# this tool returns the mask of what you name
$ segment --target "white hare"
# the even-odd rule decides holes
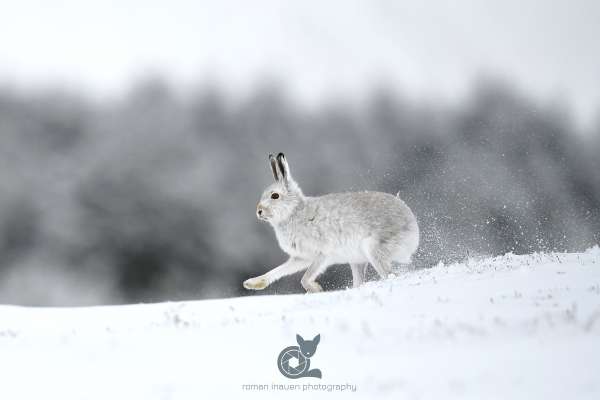
[[[262,290],[280,278],[302,270],[306,270],[301,280],[302,285],[307,292],[320,292],[322,288],[316,279],[329,265],[350,263],[354,287],[361,286],[369,262],[383,279],[391,273],[392,262],[409,263],[419,244],[419,230],[416,219],[409,207],[397,196],[380,192],[355,192],[332,194],[316,197],[305,196],[292,176],[284,154],[280,153],[277,157],[269,155],[270,162],[275,182],[265,189],[257,206],[256,214],[260,220],[269,222],[274,228],[279,245],[290,257],[287,261],[263,275],[246,280],[243,284],[246,289]]]

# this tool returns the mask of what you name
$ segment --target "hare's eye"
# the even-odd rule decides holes
[[[272,193],[271,195],[271,199],[278,199],[280,197],[278,193]]]

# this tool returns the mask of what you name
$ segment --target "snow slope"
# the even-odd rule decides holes
[[[263,296],[203,301],[108,307],[51,309],[0,306],[0,399],[134,399],[289,398],[335,397],[412,399],[471,398],[475,399],[600,398],[600,249],[596,247],[580,254],[538,254],[523,256],[506,256],[401,273],[385,281],[369,283],[360,288],[312,295]],[[324,379],[308,378],[289,380],[280,374],[275,363],[278,353],[286,346],[294,345],[296,332],[309,339],[320,332],[321,340],[310,366],[321,369]],[[293,390],[271,385],[300,385]],[[267,391],[244,385],[266,385]],[[322,384],[324,388],[303,386]]]

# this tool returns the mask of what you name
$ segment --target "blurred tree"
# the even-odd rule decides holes
[[[213,262],[215,255],[209,239],[214,229],[205,212],[192,203],[173,198],[162,192],[160,188],[147,185],[141,177],[120,176],[112,177],[97,176],[84,184],[79,191],[85,225],[84,254],[94,259],[99,258],[112,267],[111,271],[128,301],[142,301],[151,299],[196,297],[200,295],[204,284],[211,281],[208,277],[218,273]]]

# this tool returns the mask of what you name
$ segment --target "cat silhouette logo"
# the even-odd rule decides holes
[[[322,378],[322,372],[318,369],[310,369],[310,358],[315,354],[317,346],[320,341],[320,334],[314,337],[313,340],[305,340],[297,333],[296,338],[298,346],[290,346],[283,349],[278,356],[277,363],[280,373],[288,378],[293,379],[305,377]]]

